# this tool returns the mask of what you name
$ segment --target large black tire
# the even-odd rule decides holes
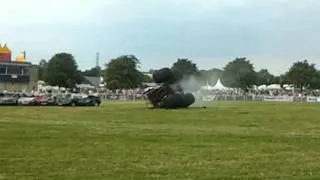
[[[187,93],[183,95],[184,105],[183,107],[186,108],[190,106],[195,102],[195,98],[193,94],[189,93]]]
[[[163,69],[156,70],[153,74],[153,79],[155,83],[166,83],[171,84],[175,83],[176,79],[172,71],[170,70],[172,69],[166,68],[161,68]]]
[[[180,94],[173,94],[175,95],[170,95],[160,104],[160,108],[171,109],[175,109],[183,107],[185,103],[184,100],[183,96]]]

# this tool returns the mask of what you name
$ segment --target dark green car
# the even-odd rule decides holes
[[[101,102],[101,101],[100,97],[92,95],[83,96],[81,95],[72,94],[68,94],[66,95],[62,95],[58,96],[56,100],[56,104],[60,106],[100,106]]]

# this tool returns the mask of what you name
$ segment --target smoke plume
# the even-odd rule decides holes
[[[201,98],[203,97],[208,95],[208,94],[201,90],[201,87],[206,85],[194,76],[190,76],[182,79],[179,83],[179,84],[182,88],[185,94],[186,93],[191,93],[193,94],[195,98],[195,103],[190,107],[203,107],[208,106],[208,105],[213,103],[213,101],[205,101]]]

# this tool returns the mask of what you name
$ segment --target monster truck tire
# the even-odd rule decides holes
[[[184,100],[183,96],[179,94],[173,94],[175,95],[170,95],[160,104],[160,108],[170,109],[174,109],[183,107],[185,103]]]
[[[172,69],[167,68],[163,68],[158,70],[153,73],[153,79],[155,83],[164,83],[173,84],[175,81],[175,77],[172,71],[170,70]]]
[[[195,102],[195,98],[193,94],[189,93],[187,93],[183,95],[184,102],[184,106],[185,108],[190,106],[191,105]]]

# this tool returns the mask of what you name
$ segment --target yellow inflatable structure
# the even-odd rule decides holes
[[[7,43],[6,45],[5,43],[3,47],[0,42],[0,62],[11,62],[12,60],[11,61],[11,56],[12,52],[11,51],[7,46]],[[17,56],[16,55],[15,61],[18,62],[26,62],[26,52],[24,52],[26,51],[22,52]]]
[[[25,58],[24,54],[21,54],[17,56],[15,60],[18,62],[25,62]]]

